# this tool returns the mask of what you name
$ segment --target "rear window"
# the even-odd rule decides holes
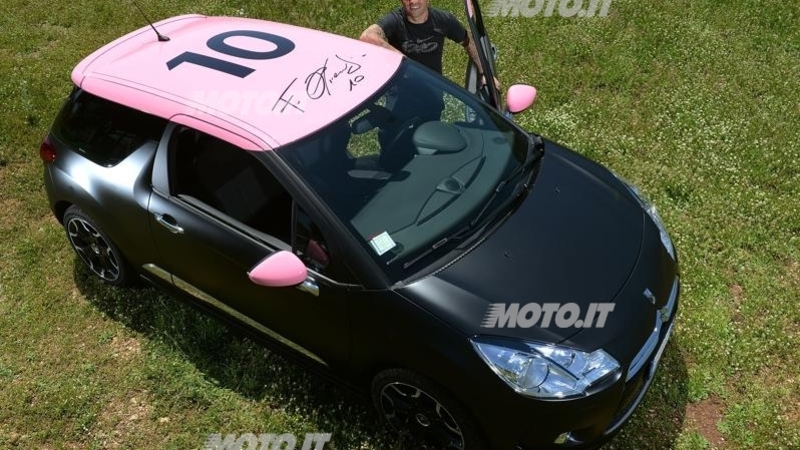
[[[96,163],[108,167],[116,165],[147,141],[160,139],[166,125],[166,120],[103,99],[76,88],[72,93],[56,119],[51,131],[54,136],[77,152]]]

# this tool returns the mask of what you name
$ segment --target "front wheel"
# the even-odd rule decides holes
[[[131,281],[131,272],[124,258],[119,250],[88,215],[77,206],[72,205],[65,212],[63,223],[70,243],[73,249],[93,274],[97,276],[105,282],[114,285],[125,285]]]
[[[461,404],[450,394],[433,382],[412,371],[403,369],[392,369],[379,373],[373,381],[371,390],[373,402],[383,418],[393,429],[414,443],[413,448],[428,450],[488,450],[485,442],[471,416]]]

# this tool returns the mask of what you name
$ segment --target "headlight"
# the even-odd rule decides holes
[[[519,347],[512,348],[475,338],[471,340],[476,351],[495,373],[517,392],[527,396],[546,399],[555,399],[587,395],[587,389],[607,376],[619,370],[619,363],[602,349],[588,353],[564,347],[526,342],[519,342]]]
[[[664,247],[672,259],[676,262],[675,250],[671,239],[662,220],[659,215],[655,206],[645,195],[640,192],[638,188],[629,183],[624,179],[614,172],[612,172],[629,190],[647,213],[658,229],[660,234],[660,238]]]
[[[646,211],[659,230],[661,240],[666,250],[673,260],[674,262],[676,259],[675,252],[673,244],[666,230],[666,228],[654,204],[641,193],[636,187],[626,183],[628,188]]]

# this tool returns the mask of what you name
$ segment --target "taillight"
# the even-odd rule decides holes
[[[40,146],[40,157],[44,163],[51,163],[55,160],[56,156],[56,150],[54,146],[50,142],[47,136],[43,141]]]

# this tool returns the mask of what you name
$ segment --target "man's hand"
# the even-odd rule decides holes
[[[502,92],[502,87],[497,77],[493,77],[494,84],[496,89],[498,92]],[[480,84],[482,86],[486,84],[486,80],[485,76],[481,73]]]
[[[362,41],[377,45],[381,47],[399,52],[400,51],[388,43],[388,41],[384,31],[380,26],[376,24],[372,24],[360,35],[359,39]]]
[[[466,39],[462,44],[469,56],[472,61],[478,69],[480,76],[480,87],[486,84],[485,78],[483,74],[483,70],[481,62],[474,42],[468,35]],[[494,84],[497,91],[501,91],[501,85],[499,81],[495,75],[494,78]]]

